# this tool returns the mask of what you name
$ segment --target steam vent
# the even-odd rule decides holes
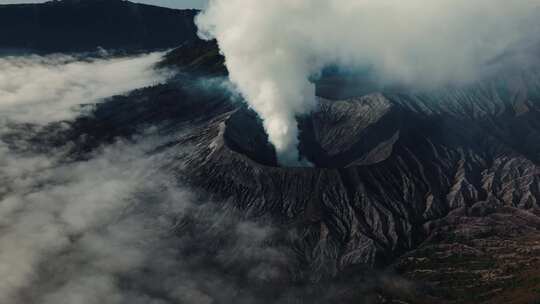
[[[319,98],[319,109],[315,112],[299,119],[300,135],[300,149],[302,156],[312,163],[316,172],[320,168],[343,168],[374,164],[385,160],[391,155],[394,144],[399,137],[399,127],[400,121],[390,102],[383,95],[376,94],[359,98],[341,101],[333,101]],[[268,141],[260,120],[255,113],[243,108],[232,113],[225,122],[224,141],[225,146],[232,151],[244,155],[257,164],[272,167],[279,167],[273,147]]]

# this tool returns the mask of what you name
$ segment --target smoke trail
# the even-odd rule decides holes
[[[263,118],[266,130],[279,155],[280,162],[287,165],[298,165],[298,131],[295,116],[309,113],[316,105],[315,88],[310,79],[328,65],[370,67],[383,80],[413,86],[432,86],[473,81],[485,73],[487,63],[509,50],[517,48],[538,32],[534,16],[538,14],[538,0],[507,1],[503,0],[407,0],[282,0],[264,1],[242,0],[211,0],[207,9],[196,18],[201,37],[208,39],[216,38],[225,57],[230,77],[255,111]]]

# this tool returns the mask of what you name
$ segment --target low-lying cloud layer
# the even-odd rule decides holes
[[[335,0],[286,0],[264,1],[240,0],[211,0],[208,7],[197,19],[201,35],[209,39],[216,38],[225,57],[231,80],[262,118],[270,140],[275,146],[281,162],[285,164],[298,164],[298,132],[296,116],[309,113],[316,105],[314,84],[310,81],[327,65],[366,67],[374,71],[382,81],[403,84],[414,87],[429,87],[455,83],[468,83],[497,70],[492,69],[492,64],[509,52],[517,52],[538,42],[538,21],[540,0],[509,1],[505,0],[437,0]]]
[[[3,80],[10,80],[9,84],[2,82],[2,101],[0,115],[0,278],[0,303],[21,304],[81,304],[254,303],[269,296],[257,291],[273,289],[272,283],[285,275],[288,262],[288,251],[268,242],[277,232],[272,228],[245,220],[232,208],[205,199],[178,181],[178,172],[170,169],[181,165],[181,155],[189,152],[189,147],[171,145],[183,132],[163,136],[156,126],[128,140],[119,139],[89,152],[73,153],[74,143],[68,142],[47,146],[47,140],[36,141],[34,136],[63,139],[61,134],[71,128],[70,123],[43,125],[38,124],[73,118],[81,114],[79,104],[94,101],[101,97],[161,81],[165,76],[149,69],[159,56],[154,54],[136,58],[84,61],[62,56],[0,59],[6,70],[0,70]],[[156,149],[161,146],[171,147],[167,149]],[[24,79],[38,83],[27,83]]]
[[[323,290],[318,285],[294,284],[290,270],[298,267],[295,249],[277,242],[283,232],[276,228],[247,220],[232,207],[232,202],[225,204],[201,199],[199,194],[177,182],[176,173],[166,169],[178,164],[178,155],[185,147],[175,147],[169,151],[156,153],[155,147],[170,143],[172,139],[146,133],[137,143],[117,142],[92,153],[86,161],[69,160],[66,147],[44,154],[31,154],[22,155],[0,142],[0,274],[0,303],[21,304],[204,304],[231,303],[245,304],[304,303],[333,303],[342,294],[361,292],[370,286],[352,276],[341,286],[327,284]],[[370,284],[378,284],[377,279],[371,279]]]
[[[191,191],[177,183],[171,174],[155,164],[165,164],[170,155],[150,152],[164,138],[147,138],[134,145],[120,142],[94,152],[89,160],[82,162],[66,161],[66,155],[60,150],[47,155],[20,156],[11,152],[4,144],[0,146],[2,188],[0,194],[0,274],[0,302],[16,304],[29,303],[61,304],[124,303],[213,303],[221,301],[243,300],[236,303],[253,303],[254,293],[241,294],[246,286],[236,281],[233,271],[241,273],[255,281],[262,282],[280,274],[286,262],[285,256],[278,250],[263,245],[273,233],[271,229],[244,221],[208,202],[198,200]]]
[[[155,70],[154,65],[161,57],[163,53],[152,53],[134,57],[106,59],[87,59],[83,61],[69,55],[32,56],[17,56],[0,58],[0,110],[3,119],[8,118],[12,121],[23,122],[46,123],[61,120],[73,119],[80,111],[79,106],[84,103],[93,103],[103,98],[122,93],[138,88],[153,85],[166,80],[168,72]]]

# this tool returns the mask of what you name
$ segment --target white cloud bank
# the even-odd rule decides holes
[[[369,0],[275,0],[269,1],[237,0],[211,0],[208,7],[197,19],[201,35],[207,38],[216,38],[225,57],[230,77],[255,111],[263,118],[265,128],[283,164],[298,165],[298,132],[295,116],[308,113],[316,106],[314,85],[309,79],[327,65],[336,64],[343,66],[369,66],[384,80],[412,85],[428,86],[473,81],[483,74],[487,63],[505,52],[538,40],[538,12],[539,0]]]
[[[150,69],[160,55],[152,54],[133,58],[81,61],[66,56],[13,58],[1,59],[0,112],[0,303],[21,304],[155,304],[255,303],[256,292],[246,287],[246,280],[259,286],[283,273],[286,262],[284,254],[266,243],[274,233],[273,229],[242,220],[231,210],[221,210],[222,205],[199,200],[195,194],[177,180],[179,172],[168,170],[180,165],[180,155],[189,151],[189,147],[172,146],[168,149],[155,149],[178,139],[179,133],[169,136],[160,135],[157,127],[127,142],[120,140],[84,155],[72,155],[73,142],[65,142],[52,148],[34,140],[34,131],[51,138],[63,138],[54,132],[64,132],[70,124],[37,125],[27,128],[27,123],[44,123],[73,118],[80,114],[79,104],[161,81],[165,76]]]
[[[287,259],[282,252],[268,245],[268,240],[274,233],[273,229],[250,222],[243,221],[229,210],[221,209],[219,204],[198,200],[191,190],[178,184],[174,173],[163,168],[172,160],[178,165],[179,147],[156,154],[152,150],[169,139],[147,134],[135,144],[119,142],[96,151],[85,161],[70,161],[64,148],[45,154],[21,155],[0,141],[0,292],[0,303],[21,304],[154,304],[256,303],[257,292],[244,284],[246,279],[261,286],[285,273]]]
[[[162,57],[163,53],[152,53],[133,57],[128,57],[109,59],[90,59],[82,61],[70,56],[65,55],[8,57],[0,58],[0,110],[2,119],[9,119],[16,122],[46,123],[55,121],[72,119],[78,115],[80,111],[79,105],[85,103],[93,103],[110,96],[123,93],[138,88],[153,85],[166,80],[168,72],[155,70],[154,65]]]
[[[69,162],[68,150],[71,145],[44,153],[32,152],[32,143],[27,142],[23,129],[13,133],[11,127],[23,123],[39,124],[72,119],[81,114],[81,104],[101,101],[100,99],[165,80],[166,75],[153,69],[153,65],[160,59],[161,53],[126,58],[81,60],[68,55],[8,57],[0,58],[0,277],[0,303],[115,303],[118,297],[114,274],[140,264],[145,255],[140,246],[131,243],[136,239],[148,237],[149,230],[121,220],[123,209],[133,205],[132,196],[141,187],[141,179],[151,171],[145,167],[149,159],[142,157],[143,145],[130,150],[121,143],[105,148],[85,162]],[[8,143],[1,139],[7,134],[21,135],[16,141]],[[181,206],[186,200],[179,189],[177,200]]]

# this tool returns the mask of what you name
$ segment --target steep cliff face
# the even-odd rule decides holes
[[[531,73],[496,80],[464,88],[450,88],[433,92],[397,94],[374,94],[342,101],[320,100],[319,110],[301,121],[301,151],[315,166],[311,168],[284,168],[277,166],[273,152],[256,117],[243,108],[225,112],[212,118],[185,140],[195,146],[194,154],[188,156],[185,169],[193,182],[253,218],[270,217],[291,235],[288,240],[305,267],[303,274],[313,280],[337,276],[357,268],[385,267],[406,254],[431,242],[437,243],[437,236],[449,233],[463,234],[478,241],[483,238],[516,235],[497,233],[501,230],[514,230],[511,219],[491,230],[489,222],[494,218],[519,215],[529,220],[517,224],[537,236],[538,220],[536,213],[540,196],[540,171],[537,164],[540,153],[540,84],[538,74]]]

